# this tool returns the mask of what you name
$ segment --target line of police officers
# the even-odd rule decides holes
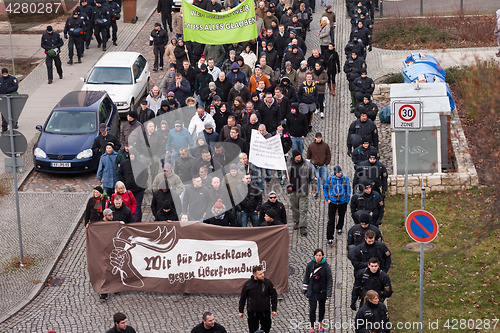
[[[93,33],[97,42],[97,47],[106,51],[111,29],[111,36],[113,45],[117,45],[117,21],[121,16],[121,0],[81,0],[79,5],[73,12],[66,22],[63,33],[68,42],[69,59],[67,63],[72,66],[73,62],[74,52],[76,48],[77,62],[82,63],[81,59],[84,54],[84,49],[89,49]],[[53,63],[55,64],[57,72],[62,80],[63,74],[59,53],[64,43],[59,33],[53,31],[52,26],[48,26],[41,39],[41,46],[45,51],[49,85],[53,82]]]

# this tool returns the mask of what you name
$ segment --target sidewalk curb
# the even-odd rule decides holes
[[[10,318],[25,307],[35,298],[39,295],[44,288],[47,280],[55,268],[60,257],[70,241],[73,235],[77,232],[79,224],[83,217],[86,206],[86,200],[79,210],[73,222],[73,227],[70,227],[65,235],[61,238],[62,242],[54,252],[52,257],[52,261],[47,266],[41,275],[39,286],[38,287],[34,286],[32,292],[21,300],[18,304],[5,315],[0,318],[0,323],[2,323]],[[140,24],[134,24],[137,29],[137,33],[141,31],[144,26],[156,10],[156,8],[154,8]],[[25,171],[18,181],[18,189],[22,186],[26,179],[34,169],[34,165],[29,171]],[[27,80],[33,72],[41,66],[45,67],[45,63],[42,61],[38,66],[34,68],[32,72],[25,77],[23,81],[27,81]],[[134,40],[133,37],[124,44],[124,49],[126,50]],[[28,159],[32,159],[32,154],[31,150],[23,156]],[[36,136],[30,143],[30,148],[32,148],[39,136]],[[10,174],[5,173],[0,176],[0,178],[10,179]],[[91,194],[87,197],[90,198]]]

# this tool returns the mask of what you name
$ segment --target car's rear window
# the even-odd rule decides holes
[[[47,122],[44,132],[56,134],[87,134],[97,132],[97,118],[95,112],[80,111],[59,111],[55,110],[51,115]]]
[[[95,67],[92,72],[88,78],[87,83],[90,84],[132,84],[132,74],[130,68],[126,67]]]

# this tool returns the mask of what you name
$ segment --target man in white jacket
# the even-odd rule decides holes
[[[213,118],[209,113],[205,112],[205,110],[203,106],[198,106],[196,113],[192,118],[189,124],[188,129],[191,135],[195,138],[205,129],[205,124],[210,124],[213,129],[214,132],[215,130],[215,122]]]

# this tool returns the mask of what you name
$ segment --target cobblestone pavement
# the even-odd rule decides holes
[[[50,275],[50,283],[27,306],[0,325],[0,332],[44,332],[52,329],[59,333],[79,331],[90,332],[102,331],[112,325],[111,315],[118,310],[128,314],[130,323],[139,332],[187,332],[201,320],[201,314],[207,310],[214,311],[217,320],[230,332],[246,332],[246,321],[237,317],[238,296],[202,295],[194,294],[190,295],[128,292],[112,295],[106,303],[100,303],[97,295],[90,286],[86,264],[84,227],[79,224]],[[327,208],[322,194],[318,200],[310,200],[308,237],[302,237],[290,227],[289,292],[279,304],[278,314],[274,319],[272,332],[299,332],[306,331],[308,316],[308,301],[300,292],[303,273],[314,249],[320,247],[325,248],[327,261],[332,265],[334,281],[334,295],[327,305],[326,320],[330,323],[344,324],[352,321],[354,313],[349,309],[351,288],[353,283],[353,273],[346,255],[346,234],[336,238],[334,247],[327,247],[326,240]],[[321,131],[325,140],[332,149],[331,171],[334,165],[340,164],[349,177],[353,172],[351,160],[346,154],[346,144],[347,130],[354,117],[349,111],[350,96],[345,76],[342,72],[337,78],[337,96],[326,95],[326,119],[314,116],[312,132]],[[342,63],[346,60],[342,51],[350,32],[350,24],[346,18],[344,0],[334,0],[333,4],[338,17],[336,39]],[[143,50],[147,45],[144,37],[158,17],[152,17],[147,23],[129,49],[141,50],[150,62],[152,55]],[[323,8],[318,4],[307,42],[309,51],[318,45],[317,31]],[[271,182],[272,187],[284,202],[288,202],[283,187]],[[349,210],[344,232],[353,225]],[[330,332],[353,332],[352,328],[331,329]],[[66,216],[76,216],[75,212],[64,209]],[[376,70],[368,66],[369,75],[373,77]],[[144,221],[150,218],[150,212],[146,211]],[[150,203],[150,193],[143,202]],[[306,143],[310,143],[313,137],[309,134]],[[28,188],[35,186],[36,177]],[[81,199],[80,206],[84,205],[85,200]],[[159,77],[151,82],[158,83]]]

